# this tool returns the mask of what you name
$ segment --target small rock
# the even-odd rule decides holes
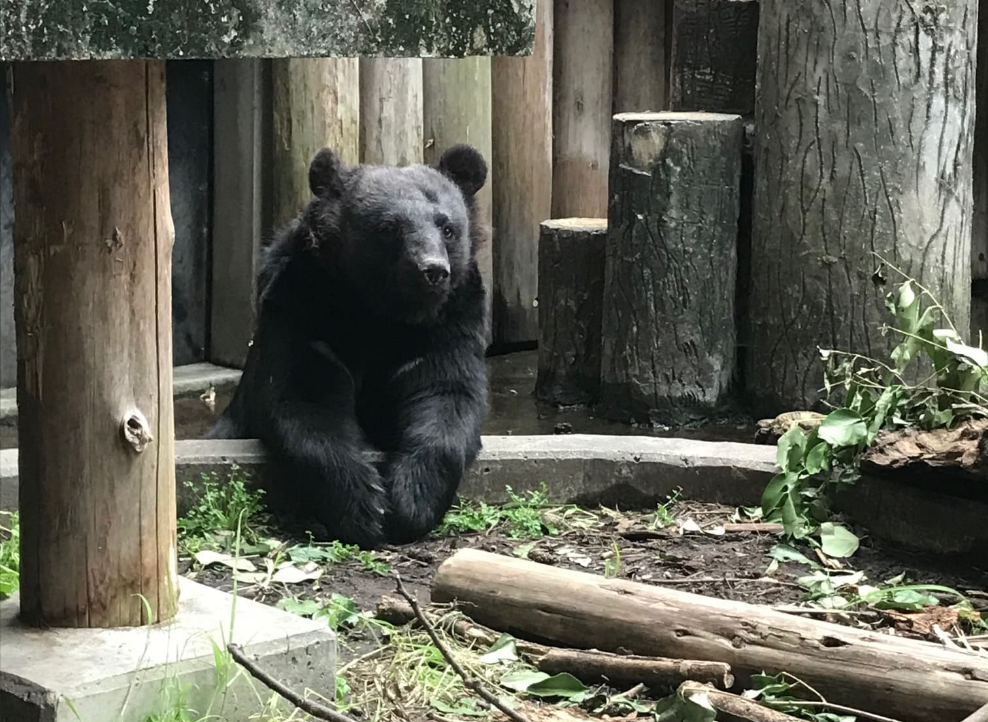
[[[554,427],[553,434],[568,434],[572,433],[573,429],[571,424],[567,422],[558,422]]]

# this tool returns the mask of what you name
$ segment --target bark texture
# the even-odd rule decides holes
[[[311,197],[308,178],[309,165],[316,152],[327,146],[332,147],[346,164],[356,164],[359,160],[360,108],[359,81],[359,63],[357,59],[279,59],[272,61],[272,94],[274,133],[272,146],[273,194],[273,223],[278,226],[293,219]]]
[[[674,0],[672,7],[671,34],[671,110],[731,113],[749,117],[754,113],[759,5],[758,0]]]
[[[608,155],[613,99],[613,52],[614,0],[556,0],[554,21],[553,102],[553,151],[552,218],[606,216],[608,192]]]
[[[977,0],[914,5],[893,0],[804,3],[763,0],[760,14],[755,191],[752,248],[751,334],[752,348],[748,385],[758,414],[766,416],[788,410],[812,408],[818,402],[823,370],[818,348],[835,348],[876,357],[885,355],[895,335],[881,336],[880,329],[889,319],[883,300],[888,288],[872,283],[878,254],[927,287],[946,308],[957,328],[970,327],[971,236]]]
[[[977,345],[980,331],[983,340],[988,341],[988,0],[981,0],[979,8],[976,97],[976,125],[974,145],[974,210],[972,240],[972,308],[971,341]]]
[[[360,122],[360,158],[363,163],[401,165],[421,163],[423,159],[423,91],[422,60],[415,58],[404,59],[384,58],[361,58],[359,64]]]
[[[571,218],[543,222],[539,246],[539,332],[538,365],[535,396],[541,400],[562,405],[586,404],[596,401],[600,382],[601,327],[607,219]]]
[[[616,420],[674,422],[717,405],[729,387],[735,359],[734,298],[743,128],[740,116],[692,113],[616,114],[612,136],[610,194],[604,297],[600,413]]]
[[[553,2],[547,0],[537,3],[535,46],[531,56],[520,58],[496,57],[492,59],[492,88],[493,176],[494,288],[493,310],[496,344],[507,346],[532,342],[538,337],[537,292],[537,253],[540,222],[551,217],[552,179]]]
[[[167,620],[175,614],[177,599],[175,477],[172,402],[171,255],[174,234],[169,207],[164,62],[94,61],[81,63],[23,64],[14,67],[12,140],[17,218],[15,230],[15,311],[18,357],[19,465],[22,536],[21,615],[30,625],[62,627],[119,627]],[[146,618],[144,597],[154,620]]]
[[[668,57],[669,44],[666,39],[667,17],[667,3],[654,0],[615,0],[614,13],[614,66],[613,81],[614,93],[613,112],[655,112],[668,109]]]
[[[424,162],[435,165],[445,150],[457,143],[467,143],[477,148],[490,166],[492,160],[491,93],[491,62],[489,58],[468,58],[464,59],[428,59],[423,61]],[[487,294],[487,344],[492,340],[493,249],[490,240],[478,250],[477,258]],[[477,196],[484,222],[490,225],[493,179],[489,172],[487,181]]]
[[[729,665],[740,686],[747,685],[751,674],[788,672],[808,683],[832,700],[907,722],[960,719],[981,706],[988,695],[988,660],[966,651],[956,651],[933,644],[786,614],[763,606],[696,595],[667,588],[568,570],[507,556],[472,549],[458,551],[438,568],[430,595],[435,603],[458,602],[480,624],[523,637],[533,637],[570,647],[722,662]]]

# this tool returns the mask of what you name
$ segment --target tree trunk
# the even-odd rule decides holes
[[[313,157],[323,147],[332,147],[346,164],[356,164],[359,160],[360,108],[359,66],[357,59],[286,58],[272,60],[272,94],[274,133],[272,152],[273,184],[273,224],[279,226],[295,218],[311,196],[307,170]]]
[[[972,307],[971,344],[979,345],[979,331],[981,341],[988,343],[988,0],[981,0],[979,9],[976,96],[976,126],[974,138],[974,208],[972,242]]]
[[[735,354],[734,300],[743,124],[738,116],[682,113],[615,115],[611,156],[610,204],[604,296],[600,413],[615,420],[675,422],[718,405],[729,387]]]
[[[571,218],[543,222],[539,246],[539,332],[538,365],[535,396],[541,400],[561,405],[587,404],[596,401],[600,382],[601,324],[603,297],[605,250],[607,231],[607,219]]]
[[[460,602],[479,623],[513,634],[532,637],[572,647],[728,663],[742,687],[752,674],[788,672],[811,685],[832,700],[910,722],[958,719],[978,708],[988,696],[988,661],[971,653],[950,650],[937,645],[790,615],[761,606],[681,592],[661,587],[561,569],[521,559],[471,549],[458,551],[438,568],[430,597],[435,603]]]
[[[758,0],[673,0],[671,25],[671,110],[716,112],[742,115],[746,119],[754,113],[759,5]]]
[[[666,40],[667,4],[664,0],[616,0],[614,11],[614,67],[613,80],[614,92],[613,113],[630,112],[655,112],[667,109],[668,65],[667,61],[668,47]]]
[[[492,174],[493,178],[494,286],[493,311],[496,343],[510,345],[536,341],[538,334],[537,297],[537,253],[540,222],[551,217],[552,177],[552,119],[553,9],[551,0],[545,0],[536,4],[536,36],[532,55],[527,57],[492,57]]]
[[[477,148],[488,163],[492,163],[491,94],[491,61],[485,57],[459,59],[427,59],[423,61],[424,161],[433,165],[437,164],[443,152],[456,143],[467,143]],[[491,314],[493,287],[493,257],[492,238],[479,249],[477,260],[485,284],[487,309],[487,344],[492,340]],[[489,172],[486,184],[477,195],[484,224],[490,225],[493,178]]]
[[[608,158],[613,97],[614,0],[556,0],[554,21],[553,102],[553,151],[552,218],[606,216],[608,192]]]
[[[880,358],[899,340],[893,332],[883,337],[880,328],[890,320],[883,301],[888,288],[871,281],[880,263],[874,252],[922,283],[943,304],[958,329],[970,324],[971,233],[977,0],[926,4],[919,8],[893,0],[805,3],[763,0],[760,11],[755,190],[752,248],[751,361],[748,381],[756,412],[761,416],[816,407],[823,381],[819,348],[834,348]],[[889,281],[902,280],[889,270]]]
[[[360,122],[360,155],[362,163],[408,165],[423,162],[423,87],[422,60],[417,58],[361,58],[359,62]]]
[[[171,255],[174,234],[169,207],[164,62],[82,61],[75,63],[27,63],[15,65],[12,135],[15,188],[15,305],[18,354],[18,420],[21,524],[21,615],[28,624],[61,627],[118,627],[167,620],[175,614],[177,599],[175,480],[172,398]]]

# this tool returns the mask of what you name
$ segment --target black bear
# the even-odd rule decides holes
[[[258,319],[240,384],[207,438],[258,438],[273,455],[298,502],[337,539],[366,548],[418,540],[434,528],[453,502],[462,475],[481,450],[481,428],[487,413],[485,290],[476,260],[477,247],[487,238],[474,198],[487,179],[487,166],[479,151],[459,144],[446,150],[436,166],[345,166],[330,148],[321,149],[310,162],[309,182],[313,197],[302,211],[266,248],[258,281]]]

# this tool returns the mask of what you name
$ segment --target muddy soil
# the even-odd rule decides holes
[[[443,536],[377,552],[377,557],[403,576],[406,586],[424,602],[428,600],[430,583],[439,565],[459,548],[477,548],[497,553],[525,555],[532,560],[569,569],[609,575],[650,584],[665,584],[685,592],[780,607],[804,601],[806,593],[796,580],[809,572],[805,564],[783,563],[768,577],[769,551],[780,541],[775,534],[755,532],[729,533],[721,536],[702,532],[680,532],[677,523],[657,531],[654,514],[637,512],[621,513],[593,510],[599,521],[584,529],[568,527],[559,533],[534,540],[511,538],[512,530],[502,524],[489,532]],[[852,559],[853,568],[865,572],[871,584],[880,583],[904,572],[908,583],[941,584],[971,596],[974,604],[988,612],[988,572],[946,564],[941,560],[908,555],[872,544],[862,529],[855,530],[863,536],[862,546]],[[326,566],[323,576],[314,583],[261,587],[239,586],[240,595],[273,605],[287,595],[299,599],[324,599],[334,592],[353,598],[361,609],[373,610],[382,595],[394,593],[394,582],[388,575],[369,570],[358,560]],[[731,522],[735,509],[710,503],[678,502],[674,512],[679,523],[689,519],[707,531]],[[190,569],[189,561],[182,562],[181,570],[201,582],[230,592],[233,578],[226,568]],[[367,651],[366,640],[358,637],[341,642],[342,659]],[[893,624],[887,616],[871,613],[854,617],[854,623],[879,628]],[[305,536],[271,528],[271,534],[305,543]],[[621,562],[615,562],[614,549],[618,548]]]

